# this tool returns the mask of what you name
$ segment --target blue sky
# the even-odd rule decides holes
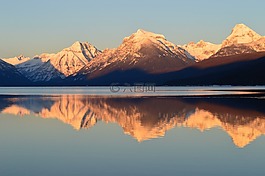
[[[230,34],[232,28],[238,23],[244,23],[260,34],[265,36],[265,14],[264,9],[265,5],[265,1],[261,0],[243,1],[245,0],[224,0],[220,1],[206,0],[184,0],[180,1],[176,0],[136,0],[132,1],[124,0],[51,0],[0,0],[0,57],[11,57],[22,54],[26,56],[32,56],[46,52],[50,53],[59,51],[64,48],[69,46],[76,41],[88,41],[100,49],[111,48],[117,47],[121,43],[123,38],[130,35],[140,28],[157,33],[161,33],[165,35],[168,40],[176,44],[183,44],[192,41],[196,42],[201,39],[215,43],[219,43]]]

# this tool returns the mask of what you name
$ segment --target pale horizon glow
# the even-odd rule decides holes
[[[124,38],[141,29],[164,35],[170,41],[178,45],[182,45],[192,41],[195,42],[202,40],[217,44],[222,42],[230,33],[232,28],[239,23],[244,23],[258,33],[263,36],[265,35],[265,29],[263,8],[265,5],[265,1],[255,0],[248,2],[238,0],[230,1],[226,0],[222,1],[216,1],[204,0],[200,1],[190,0],[186,1],[170,0],[121,1],[121,0],[104,1],[76,0],[77,1],[63,0],[51,1],[29,0],[25,1],[13,0],[7,1],[1,0],[1,9],[0,13],[1,29],[0,36],[1,40],[0,45],[0,58],[7,58],[22,55],[30,57],[44,53],[56,53],[67,47],[71,46],[75,41],[89,42],[101,50],[108,48],[115,48],[119,46]]]

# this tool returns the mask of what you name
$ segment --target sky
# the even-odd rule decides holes
[[[220,43],[231,33],[231,29],[238,23],[244,23],[261,35],[265,35],[265,14],[264,10],[265,4],[265,0],[224,0],[220,1],[214,0],[132,0],[45,0],[0,0],[0,58],[5,58],[17,56],[22,54],[31,57],[43,53],[54,53],[58,52],[64,48],[71,46],[75,41],[87,41],[102,50],[108,48],[114,48],[120,45],[124,37],[128,36],[140,29],[162,34],[170,41],[176,44],[184,44],[192,41],[196,42],[202,39],[214,43]]]

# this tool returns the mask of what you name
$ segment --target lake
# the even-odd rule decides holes
[[[265,175],[264,165],[265,161],[265,152],[263,152],[265,145],[265,104],[264,93],[265,87],[220,87],[216,86],[210,87],[158,87],[146,86],[130,87],[114,85],[110,87],[48,87],[44,88],[16,87],[0,87],[0,138],[1,142],[0,153],[0,176],[13,175],[39,176],[56,175],[157,175],[201,175],[210,176],[237,175],[244,176],[250,175],[261,176]]]

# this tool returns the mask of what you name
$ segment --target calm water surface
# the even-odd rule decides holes
[[[156,92],[141,92],[127,91],[111,92],[109,87],[93,88],[0,88],[0,138],[1,142],[0,153],[0,175],[24,175],[28,176],[35,175],[130,175],[231,175],[265,175],[264,165],[265,161],[265,154],[264,150],[265,144],[265,102],[262,94],[263,88],[252,87],[244,88],[219,87],[193,88],[188,87],[168,88],[158,88]],[[219,95],[230,95],[224,97]]]

